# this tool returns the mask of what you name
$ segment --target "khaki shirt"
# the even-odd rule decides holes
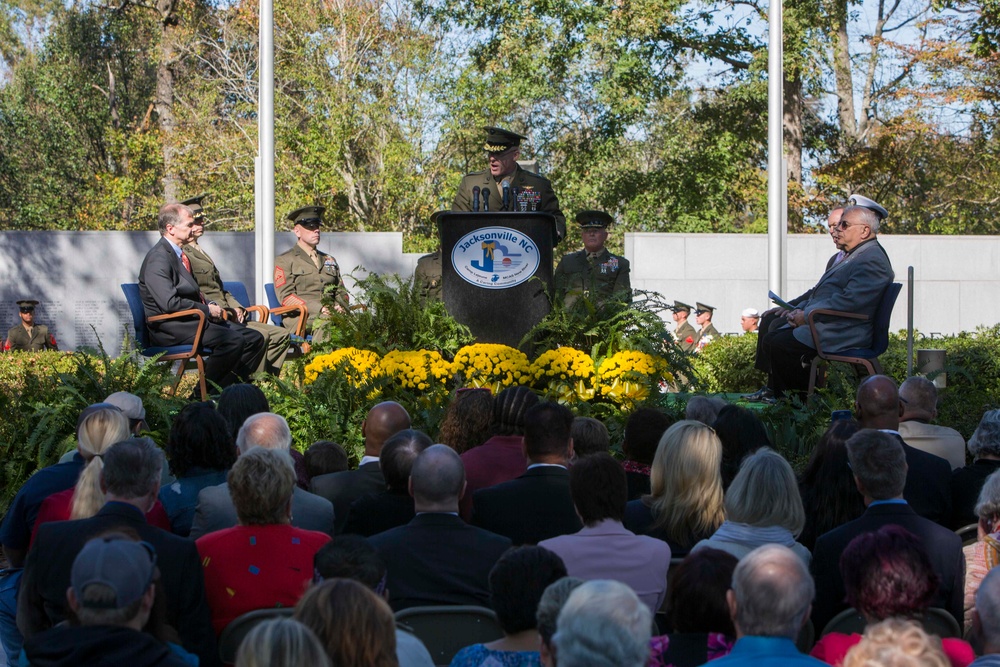
[[[320,262],[319,269],[300,244],[296,245],[275,259],[274,284],[277,298],[283,306],[305,304],[309,311],[308,328],[311,329],[322,310],[324,295],[331,294],[342,307],[347,308],[347,297],[342,285],[341,275],[338,263],[334,257],[316,249]],[[298,317],[284,316],[282,322],[283,326],[294,331],[298,321]]]
[[[675,341],[682,351],[689,352],[693,351],[697,345],[699,337],[698,333],[688,321],[686,321],[676,328],[674,334]]]
[[[631,296],[630,277],[630,265],[627,259],[612,254],[605,248],[595,258],[588,257],[586,251],[582,250],[563,256],[554,272],[554,285],[556,294],[562,296],[567,307],[572,305],[581,295],[595,302],[617,297],[624,301],[629,301]]]
[[[21,323],[9,329],[7,337],[7,349],[21,351],[58,350],[55,339],[49,332],[46,326],[37,324],[32,327],[30,334]]]

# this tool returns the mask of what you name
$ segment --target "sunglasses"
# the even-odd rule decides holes
[[[35,309],[34,307],[20,307],[19,309],[21,313],[33,313]]]
[[[838,224],[833,227],[836,229],[841,230],[845,230],[852,226],[867,226],[860,223],[850,224],[843,220],[841,220]]]

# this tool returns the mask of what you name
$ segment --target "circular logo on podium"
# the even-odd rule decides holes
[[[540,254],[533,240],[519,231],[504,227],[484,227],[460,238],[452,250],[451,259],[455,272],[464,280],[479,287],[491,289],[506,289],[525,282],[533,276],[540,263]]]

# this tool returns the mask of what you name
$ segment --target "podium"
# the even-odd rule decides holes
[[[555,240],[555,218],[547,212],[441,212],[437,218],[442,254],[442,295],[447,310],[456,320],[468,327],[479,342],[505,344],[516,348],[525,334],[548,314],[550,306],[546,293],[552,289],[553,247]]]

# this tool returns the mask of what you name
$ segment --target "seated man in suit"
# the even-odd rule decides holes
[[[816,323],[818,335],[825,350],[836,351],[870,347],[873,337],[873,319],[886,288],[892,283],[894,275],[888,256],[876,239],[882,219],[886,217],[885,209],[868,199],[854,195],[851,199],[855,202],[845,208],[837,225],[834,240],[845,256],[839,261],[833,261],[814,287],[791,302],[793,310],[773,309],[765,313],[761,323],[762,331],[758,340],[756,366],[769,374],[768,384],[747,399],[770,402],[788,392],[803,392],[809,385],[809,362],[816,355],[812,334],[806,318],[815,310],[828,309],[850,312],[868,316],[866,320],[820,317]],[[777,325],[784,319],[785,324],[777,328],[766,321],[768,316],[777,316]]]
[[[862,428],[880,430],[894,435],[902,445],[908,468],[903,496],[916,514],[946,526],[951,516],[951,469],[947,461],[942,458],[910,446],[899,436],[900,416],[905,407],[900,398],[894,381],[885,376],[872,376],[862,381],[857,391],[855,408],[859,424]]]
[[[70,585],[72,564],[86,543],[94,537],[113,531],[132,533],[155,548],[166,600],[166,622],[178,631],[183,648],[198,655],[202,665],[220,665],[206,598],[201,564],[194,542],[147,524],[144,514],[155,502],[159,494],[162,456],[155,444],[146,437],[121,441],[103,453],[102,487],[106,488],[106,503],[95,517],[80,520],[52,522],[41,525],[26,562],[18,602],[17,623],[26,640],[69,617],[66,592]]]
[[[915,376],[904,381],[899,388],[899,397],[903,405],[903,412],[900,418],[899,432],[904,441],[912,447],[943,458],[949,462],[953,471],[966,465],[966,442],[958,431],[950,427],[932,424],[937,415],[938,390],[933,382],[923,377]]]
[[[940,607],[949,611],[961,625],[963,617],[964,559],[961,540],[957,534],[918,515],[903,497],[908,468],[903,445],[897,436],[871,429],[865,429],[855,434],[846,443],[849,461],[856,484],[868,509],[862,516],[820,536],[817,540],[813,554],[812,567],[816,585],[816,597],[812,613],[813,622],[818,634],[836,614],[846,608],[845,589],[839,566],[840,556],[852,539],[860,534],[877,530],[887,524],[899,525],[921,540],[940,583],[937,595],[931,606]]]
[[[638,536],[622,526],[627,500],[627,483],[624,469],[609,453],[601,452],[576,460],[570,470],[570,487],[573,503],[585,526],[579,532],[541,541],[539,546],[554,552],[561,557],[570,576],[586,580],[613,579],[630,586],[654,614],[659,610],[666,595],[668,570],[671,556],[670,548],[664,541],[646,536]]]
[[[180,204],[167,204],[160,209],[158,218],[161,239],[147,254],[140,269],[138,281],[151,343],[160,346],[184,345],[193,342],[197,329],[198,320],[196,316],[153,322],[148,321],[150,317],[194,309],[202,311],[208,320],[203,331],[201,342],[203,347],[211,349],[212,353],[205,361],[205,374],[208,381],[222,388],[234,383],[245,381],[259,366],[266,350],[265,338],[260,334],[236,322],[226,322],[223,318],[223,310],[220,306],[208,303],[202,298],[198,283],[192,273],[190,263],[181,248],[192,241],[194,218],[191,209]]]
[[[195,540],[207,534],[236,526],[238,522],[237,512],[232,500],[227,483],[201,488],[189,538]],[[238,455],[242,455],[254,447],[290,452],[292,442],[290,429],[285,419],[274,413],[264,412],[247,417],[238,433],[236,443]],[[332,502],[295,486],[292,496],[292,512],[291,525],[296,528],[322,532],[332,536],[335,516]]]
[[[390,437],[410,427],[411,421],[407,411],[399,403],[388,401],[375,405],[368,413],[362,424],[362,432],[366,449],[357,469],[316,476],[310,482],[310,490],[314,493],[333,502],[336,518],[335,532],[340,533],[344,531],[352,502],[369,493],[385,490],[385,480],[380,468],[379,459],[383,445]]]
[[[546,539],[579,531],[582,527],[570,494],[568,466],[574,454],[571,432],[573,414],[568,408],[553,402],[535,404],[525,415],[524,453],[529,463],[527,471],[518,478],[474,492],[472,523],[492,532],[508,537],[515,545],[534,544]]]
[[[458,500],[465,490],[464,468],[457,453],[446,445],[434,445],[421,452],[414,463],[410,478],[410,492],[414,499],[416,515],[409,523],[368,538],[386,564],[390,606],[395,611],[420,605],[468,605],[489,606],[488,576],[495,563],[511,545],[510,539],[465,524],[458,516]]]

